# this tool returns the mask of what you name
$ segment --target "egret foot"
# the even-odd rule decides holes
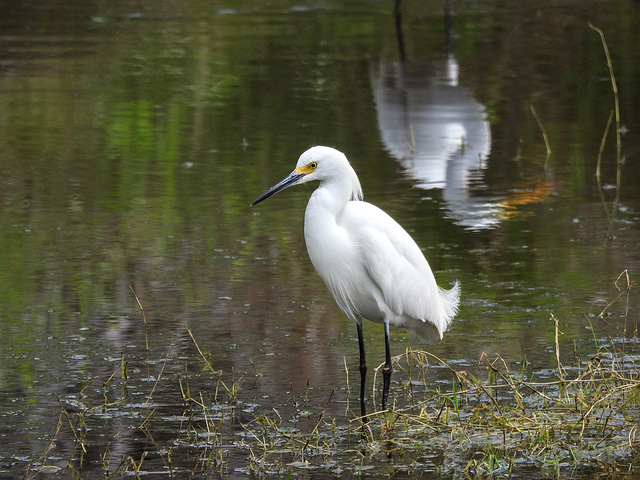
[[[393,370],[391,361],[390,348],[389,327],[389,323],[385,321],[384,323],[385,343],[385,364],[382,371],[383,373],[383,382],[382,405],[381,404],[382,410],[386,409],[390,384],[391,375]]]
[[[385,365],[382,370],[383,376],[383,386],[382,401],[381,408],[385,411],[388,398],[388,395],[390,387],[390,382],[392,371],[393,371],[390,365],[389,366]]]
[[[359,346],[360,360],[359,369],[361,378],[360,393],[360,400],[361,416],[364,422],[367,422],[366,412],[365,397],[365,384],[367,368],[366,363],[366,359],[364,341],[362,327],[361,323],[357,323],[357,330]]]

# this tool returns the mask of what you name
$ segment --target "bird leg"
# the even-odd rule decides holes
[[[393,370],[392,367],[390,349],[389,328],[389,324],[385,320],[384,324],[385,342],[385,363],[382,371],[383,373],[383,382],[382,405],[382,410],[385,410],[389,392],[391,375]]]
[[[357,330],[359,346],[360,360],[359,369],[361,378],[360,393],[360,399],[361,415],[366,423],[365,389],[365,383],[367,368],[366,363],[365,348],[364,344],[363,331],[361,323],[357,323]]]

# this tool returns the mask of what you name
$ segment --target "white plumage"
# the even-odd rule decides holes
[[[309,257],[340,308],[348,317],[357,323],[360,349],[361,393],[361,406],[364,417],[364,379],[366,371],[362,333],[362,317],[385,325],[386,358],[382,404],[384,410],[386,404],[391,372],[388,332],[388,324],[403,327],[415,335],[421,342],[430,342],[440,339],[458,310],[460,290],[458,281],[451,290],[444,290],[437,285],[430,267],[420,249],[407,232],[394,220],[379,208],[362,200],[362,190],[357,176],[344,154],[332,148],[317,145],[301,155],[294,170],[290,175],[257,198],[253,205],[292,185],[318,180],[320,184],[310,197],[305,213],[304,232]]]

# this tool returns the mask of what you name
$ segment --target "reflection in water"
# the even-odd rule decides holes
[[[491,227],[498,223],[501,209],[498,198],[486,198],[479,193],[483,187],[482,174],[490,149],[490,127],[483,108],[472,97],[467,89],[457,85],[457,65],[451,56],[443,62],[440,69],[432,69],[426,66],[412,68],[403,64],[392,65],[383,63],[372,81],[378,113],[378,122],[385,147],[393,157],[400,161],[406,172],[420,182],[416,185],[426,189],[441,188],[451,216],[457,224],[474,230]]]
[[[439,64],[420,64],[405,61],[399,9],[396,8],[396,23],[401,61],[392,63],[381,61],[377,70],[372,73],[372,87],[378,114],[378,125],[386,150],[402,164],[408,174],[419,181],[417,186],[426,189],[441,188],[452,219],[458,224],[469,229],[489,228],[499,223],[501,208],[499,198],[482,195],[483,183],[482,176],[491,147],[491,131],[484,107],[474,99],[472,93],[458,82],[458,65],[450,50],[449,10],[445,10],[447,54]]]

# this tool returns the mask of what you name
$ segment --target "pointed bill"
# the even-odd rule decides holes
[[[278,192],[298,183],[301,178],[305,176],[305,173],[298,173],[298,168],[292,172],[285,178],[275,185],[270,188],[260,195],[250,204],[251,206],[255,205],[259,203]]]

